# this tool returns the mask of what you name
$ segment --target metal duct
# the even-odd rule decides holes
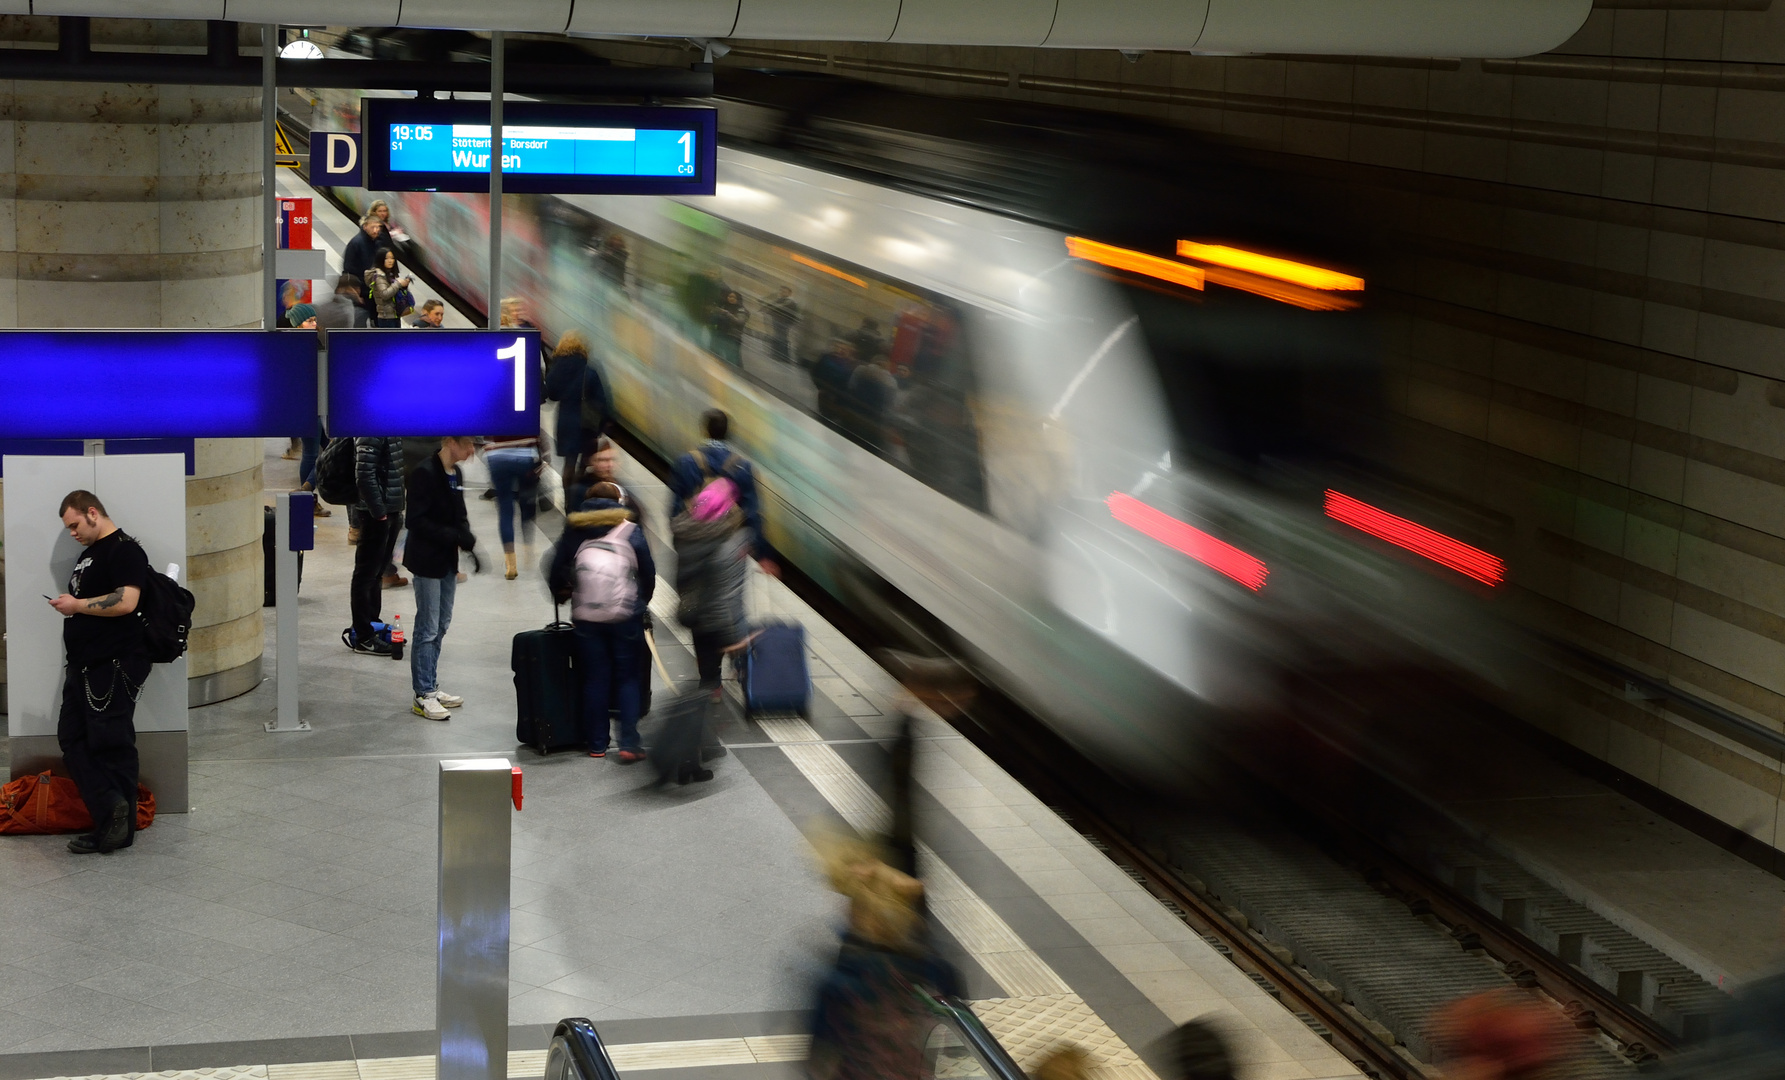
[[[797,41],[890,41],[967,45],[1039,45],[1052,48],[1126,48],[1213,52],[1514,58],[1548,51],[1570,38],[1586,20],[1593,0],[538,0],[377,0],[345,5],[338,0],[293,0],[269,6],[267,0],[0,0],[0,12],[144,18],[197,18],[362,25],[385,15],[395,2],[394,25],[605,35],[732,37]]]

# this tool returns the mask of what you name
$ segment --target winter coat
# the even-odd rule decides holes
[[[590,362],[586,354],[566,352],[554,355],[545,377],[545,398],[559,403],[553,434],[557,451],[566,458],[574,458],[581,452],[583,439],[582,407],[585,379],[590,368]]]
[[[917,1080],[930,1075],[924,1060],[924,1038],[937,1024],[918,992],[950,996],[960,994],[960,977],[949,964],[930,950],[915,954],[888,949],[850,933],[844,933],[836,963],[819,986],[810,1019],[812,1035],[808,1075],[822,1075],[834,1080]]]
[[[691,631],[728,634],[728,644],[742,639],[744,632],[744,601],[749,553],[742,512],[735,507],[724,516],[712,522],[699,522],[686,512],[671,523],[677,561],[676,585],[679,595],[677,618]]]
[[[362,226],[344,248],[342,268],[343,272],[353,274],[364,280],[368,271],[374,266],[377,252],[380,248],[394,248],[387,234],[374,239],[367,234]]]
[[[455,468],[450,473],[436,453],[422,461],[409,475],[407,490],[408,507],[406,517],[408,536],[404,546],[403,565],[420,578],[443,578],[457,573],[459,550],[473,550],[475,538],[469,527],[459,471]]]
[[[752,555],[758,559],[772,557],[763,533],[758,493],[753,465],[723,442],[709,442],[679,458],[672,471],[670,486],[673,498],[671,510],[672,519],[685,512],[687,502],[712,478],[721,476],[734,481]]]
[[[402,439],[394,437],[362,437],[355,440],[356,474],[358,497],[355,507],[374,519],[400,515],[404,506],[404,488],[402,471]]]
[[[564,532],[557,543],[547,583],[553,596],[561,602],[571,597],[576,583],[575,561],[577,552],[583,543],[603,537],[615,526],[630,519],[630,514],[616,501],[605,499],[592,499],[583,503],[580,509],[570,514]],[[634,525],[629,538],[637,560],[637,600],[633,614],[645,611],[652,597],[656,581],[656,569],[642,529]]]
[[[387,271],[381,268],[374,268],[367,271],[366,278],[367,293],[372,302],[368,307],[375,306],[377,317],[383,319],[397,319],[402,313],[397,310],[397,299],[400,289],[398,282],[402,276],[400,270]]]

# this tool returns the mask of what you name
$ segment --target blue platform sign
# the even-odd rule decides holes
[[[363,168],[361,135],[354,132],[311,132],[309,167],[312,182],[321,186],[344,186],[357,187],[362,185]]]
[[[366,437],[531,436],[538,435],[541,383],[539,331],[535,330],[412,330],[331,330],[327,358],[328,426],[331,433]]]
[[[0,439],[164,439],[299,436],[313,434],[318,412],[314,333],[253,330],[4,330],[0,332]]]

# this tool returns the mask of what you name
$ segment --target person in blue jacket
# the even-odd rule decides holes
[[[691,499],[713,479],[727,478],[736,486],[738,505],[743,514],[751,554],[768,574],[778,575],[779,569],[764,535],[757,484],[753,466],[749,460],[726,441],[729,430],[729,418],[722,410],[712,409],[702,415],[702,425],[708,437],[707,442],[683,455],[674,464],[670,481],[672,497],[671,518],[681,516]]]
[[[641,701],[638,649],[642,647],[643,618],[654,592],[656,569],[642,529],[620,501],[621,493],[612,483],[592,485],[584,504],[568,516],[567,526],[556,547],[549,577],[550,591],[559,602],[571,601],[578,662],[584,673],[584,720],[587,749],[590,757],[605,757],[609,739],[609,702],[614,702],[620,723],[619,760],[626,765],[645,759],[638,730]],[[597,567],[591,565],[579,574],[579,553],[588,542],[605,539],[617,530],[624,530],[631,551],[632,599],[622,611],[597,610],[589,601],[588,589]],[[607,553],[595,552],[595,558],[608,558]]]

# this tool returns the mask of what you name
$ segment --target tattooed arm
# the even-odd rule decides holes
[[[140,598],[140,589],[134,586],[125,586],[102,596],[88,599],[79,599],[68,594],[64,594],[50,601],[52,607],[65,615],[83,614],[104,617],[118,617],[134,613]]]

